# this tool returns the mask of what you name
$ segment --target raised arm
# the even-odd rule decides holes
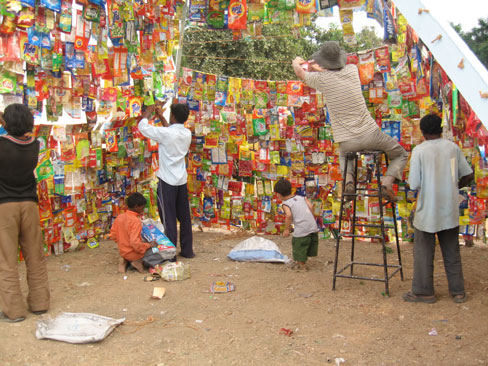
[[[301,79],[301,80],[305,80],[306,73],[303,69],[301,65],[306,62],[303,58],[299,57],[296,57],[293,61],[292,63],[293,69],[297,77]]]
[[[149,138],[158,142],[162,142],[161,139],[161,133],[158,133],[158,128],[160,131],[161,127],[157,127],[149,124],[149,119],[152,115],[155,110],[155,106],[154,105],[147,108],[141,117],[142,117],[138,124],[138,128],[141,134],[147,138]]]
[[[157,105],[155,111],[157,116],[161,121],[164,127],[168,127],[169,125],[169,124],[165,117],[164,118],[164,113],[166,109],[161,106],[162,105]]]

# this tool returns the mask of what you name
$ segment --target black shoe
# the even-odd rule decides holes
[[[41,310],[37,311],[32,311],[30,312],[36,315],[41,315],[47,313],[48,310]]]
[[[185,255],[181,253],[179,254],[181,257],[188,258],[186,259],[194,258],[196,255],[193,253],[192,253],[189,255]]]

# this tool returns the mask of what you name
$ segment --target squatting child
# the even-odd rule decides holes
[[[292,187],[290,182],[282,177],[275,185],[274,191],[282,202],[283,209],[286,215],[283,236],[287,237],[290,233],[290,227],[293,222],[294,228],[292,242],[292,248],[293,258],[295,262],[294,266],[299,269],[307,269],[306,264],[307,258],[317,256],[318,252],[318,227],[312,212],[313,208],[311,202],[305,197],[292,194]]]
[[[142,259],[148,249],[157,246],[157,242],[148,243],[143,241],[141,236],[142,226],[141,216],[143,213],[147,202],[145,198],[142,194],[136,192],[130,195],[127,200],[128,210],[124,213],[118,215],[113,224],[110,233],[111,239],[117,243],[120,255],[118,268],[118,272],[125,273],[129,262],[136,270],[142,273],[144,270]]]

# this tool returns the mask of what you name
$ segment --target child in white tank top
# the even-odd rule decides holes
[[[291,183],[282,177],[275,185],[274,190],[280,200],[282,200],[283,209],[286,215],[283,236],[289,236],[291,223],[293,223],[294,229],[292,242],[293,258],[298,269],[307,269],[306,262],[308,257],[317,256],[318,250],[318,227],[312,212],[313,208],[311,202],[305,197],[292,194],[292,190]]]

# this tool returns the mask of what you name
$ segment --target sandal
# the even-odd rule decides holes
[[[381,193],[383,198],[392,203],[395,203],[397,200],[397,198],[393,190],[388,188],[385,186],[381,186]]]
[[[430,296],[416,295],[412,292],[408,292],[403,295],[403,300],[407,302],[422,303],[436,303],[436,299],[434,295]]]
[[[0,312],[0,322],[6,322],[13,323],[20,322],[25,320],[25,317],[20,317],[12,319],[7,317],[3,312]]]
[[[453,301],[456,303],[463,303],[467,300],[467,296],[465,292],[464,294],[460,294],[456,295],[453,296]]]
[[[289,269],[297,271],[308,271],[308,268],[306,264],[302,264],[297,262],[298,261],[294,261],[290,263],[289,262],[288,267]]]

